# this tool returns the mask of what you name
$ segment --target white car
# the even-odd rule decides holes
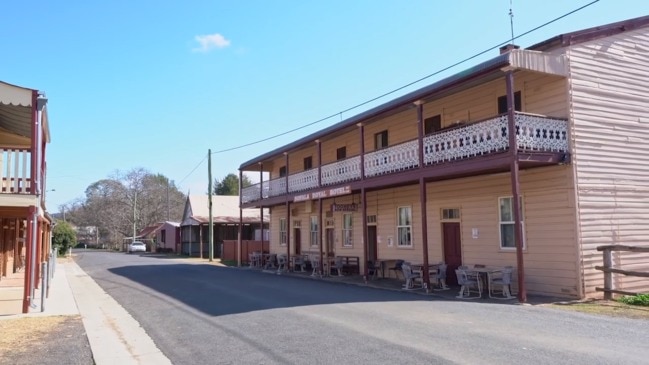
[[[146,252],[146,245],[142,242],[138,241],[134,241],[128,245],[128,253],[137,252]]]

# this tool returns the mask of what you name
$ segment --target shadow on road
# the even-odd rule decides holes
[[[411,293],[385,291],[374,288],[350,285],[343,285],[339,283],[280,275],[253,270],[207,265],[179,264],[164,264],[127,266],[107,269],[111,272],[170,297],[209,315],[217,316],[272,309],[304,306],[351,303],[398,301],[414,301],[431,300],[431,298]]]

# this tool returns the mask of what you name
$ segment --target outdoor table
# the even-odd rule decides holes
[[[490,277],[495,273],[501,272],[503,268],[497,267],[474,267],[467,270],[468,273],[475,273],[477,279],[481,281],[483,285],[483,289],[484,288],[488,289],[482,291],[482,298],[488,298],[489,293],[491,289]]]

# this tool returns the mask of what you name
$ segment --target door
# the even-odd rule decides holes
[[[326,235],[326,246],[327,252],[331,255],[335,253],[334,240],[334,228],[327,228],[325,233]]]
[[[301,253],[301,233],[300,228],[295,228],[293,238],[294,236],[295,249],[295,253],[296,255],[300,255]]]
[[[368,256],[367,260],[376,261],[378,257],[377,236],[377,226],[367,226],[368,252]]]
[[[443,222],[442,225],[443,236],[444,258],[447,265],[447,283],[453,285],[457,285],[457,279],[455,273],[455,269],[462,264],[461,247],[461,240],[460,223],[456,222]]]

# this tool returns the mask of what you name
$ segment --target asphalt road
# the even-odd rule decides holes
[[[503,364],[645,364],[649,358],[649,321],[603,317],[539,307],[507,304],[492,304],[476,301],[447,301],[405,292],[397,292],[269,274],[251,270],[190,263],[183,260],[146,255],[86,251],[79,252],[75,261],[108,293],[114,298],[139,322],[156,344],[174,364]]]

